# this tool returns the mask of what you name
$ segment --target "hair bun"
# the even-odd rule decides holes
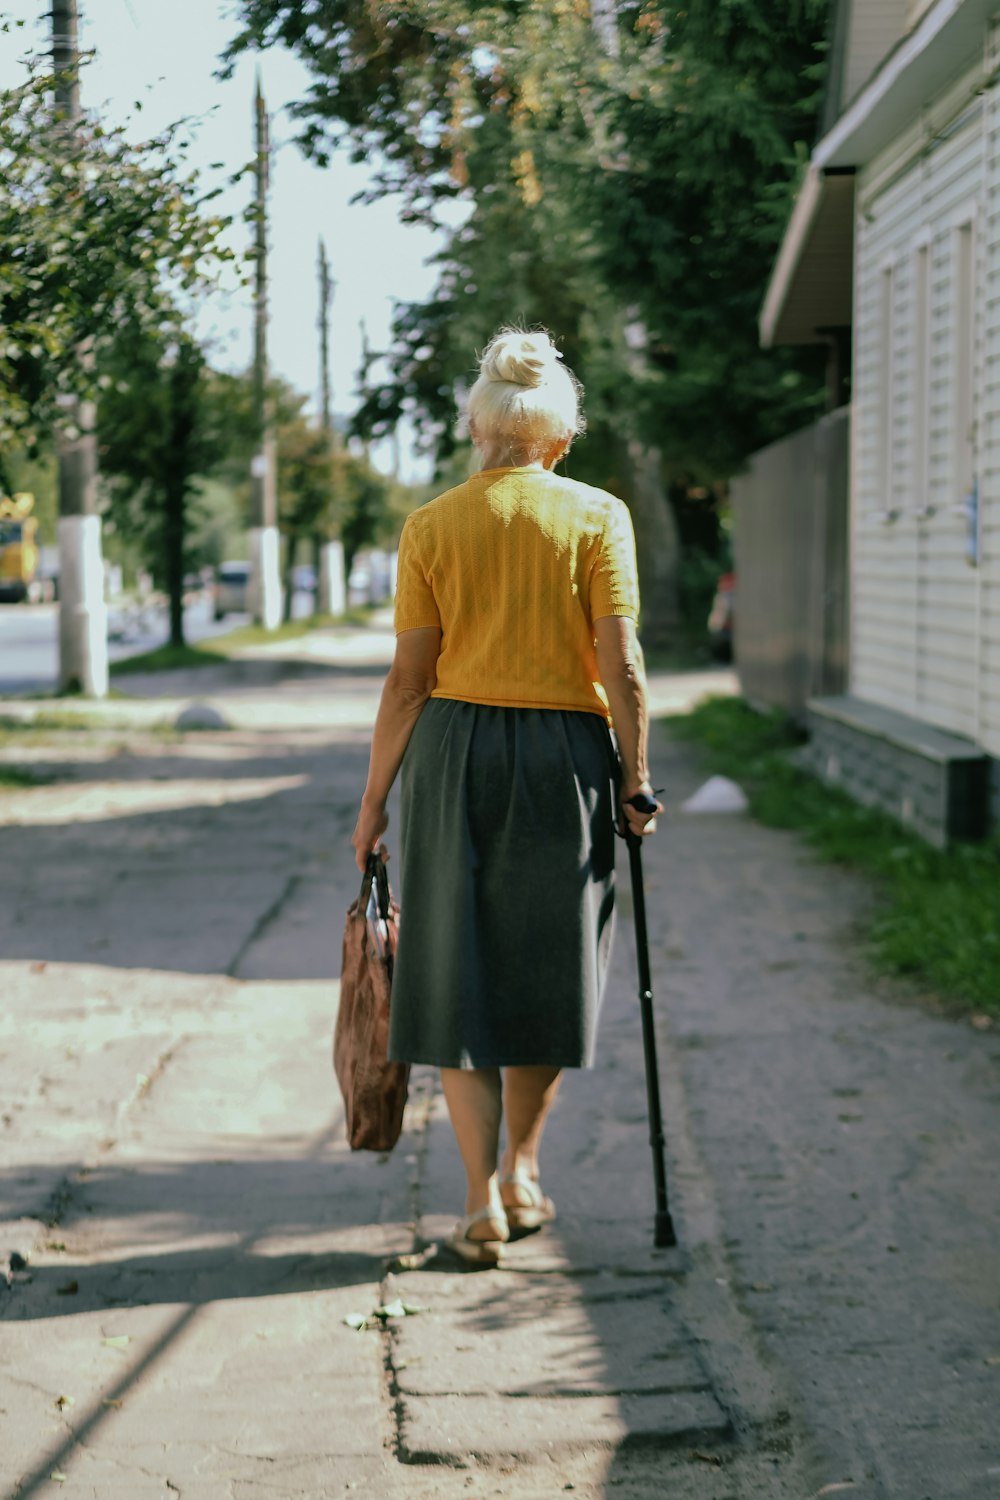
[[[481,372],[486,378],[537,389],[561,357],[545,333],[528,333],[512,332],[496,338],[489,347],[482,361]]]

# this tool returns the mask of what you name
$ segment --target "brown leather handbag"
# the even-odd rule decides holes
[[[349,907],[345,927],[339,1003],[333,1039],[333,1063],[344,1100],[348,1141],[352,1150],[388,1151],[396,1144],[401,1132],[408,1087],[409,1065],[388,1061],[390,992],[400,910],[392,895],[382,853],[369,854],[358,900]]]

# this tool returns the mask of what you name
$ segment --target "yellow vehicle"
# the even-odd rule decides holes
[[[21,602],[35,599],[39,592],[38,574],[39,562],[39,551],[36,541],[37,519],[30,514],[34,506],[34,496],[28,492],[8,497],[0,496],[0,602]]]

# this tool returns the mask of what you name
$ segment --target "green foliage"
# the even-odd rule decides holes
[[[554,330],[587,388],[592,442],[570,458],[572,472],[620,490],[629,483],[620,443],[633,437],[661,451],[670,478],[703,484],[731,475],[753,449],[806,420],[819,401],[820,371],[814,359],[758,349],[756,317],[790,200],[792,182],[816,120],[828,0],[737,0],[620,4],[612,36],[602,34],[585,0],[412,0],[404,7],[373,6],[364,0],[318,0],[306,10],[292,0],[241,0],[242,29],[230,51],[282,43],[303,57],[315,81],[297,108],[305,148],[322,161],[334,142],[345,142],[373,171],[369,198],[391,190],[404,196],[404,217],[443,222],[449,201],[459,198],[470,211],[439,257],[440,281],[431,300],[399,309],[384,382],[370,394],[359,421],[378,435],[409,413],[438,454],[450,451],[455,385],[467,379],[473,353],[501,322],[542,322]]]
[[[871,944],[876,962],[888,971],[912,977],[946,998],[1000,1017],[1000,936],[995,915],[1000,908],[1000,841],[957,845],[946,851],[935,850],[883,814],[862,807],[797,768],[791,755],[802,736],[781,714],[757,714],[739,699],[712,699],[682,718],[668,720],[670,733],[701,745],[710,769],[738,781],[748,795],[752,813],[767,825],[799,831],[820,857],[856,868],[873,879],[877,900],[871,921]]]
[[[185,164],[185,125],[181,124],[146,142],[130,144],[122,128],[108,129],[89,114],[70,132],[55,100],[57,80],[38,65],[21,87],[0,91],[0,379],[0,446],[18,439],[31,447],[58,423],[60,397],[95,395],[108,379],[103,358],[111,346],[179,324],[182,307],[235,257],[221,239],[229,221],[208,210],[220,189],[205,189]]]

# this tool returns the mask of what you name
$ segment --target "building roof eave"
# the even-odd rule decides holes
[[[846,193],[829,191],[836,174],[853,173],[893,140],[937,92],[983,54],[984,29],[996,11],[997,0],[936,0],[888,56],[815,147],[780,247],[760,315],[760,335],[762,346],[822,342],[818,329],[852,321],[829,304],[839,301],[852,276],[853,185],[850,192],[851,238],[843,221]],[[831,297],[819,269],[840,283],[841,292]],[[830,252],[838,242],[846,261],[838,273]],[[812,312],[804,306],[807,286],[819,300]],[[827,232],[818,228],[825,218]],[[810,256],[819,263],[808,265]]]
[[[829,329],[849,326],[852,320],[852,294],[854,199],[853,172],[823,172],[811,163],[804,178],[774,267],[759,320],[761,347],[825,343]]]
[[[820,169],[863,165],[911,123],[915,114],[951,79],[983,55],[984,29],[996,11],[996,0],[937,0],[896,46],[815,147],[811,161]]]

